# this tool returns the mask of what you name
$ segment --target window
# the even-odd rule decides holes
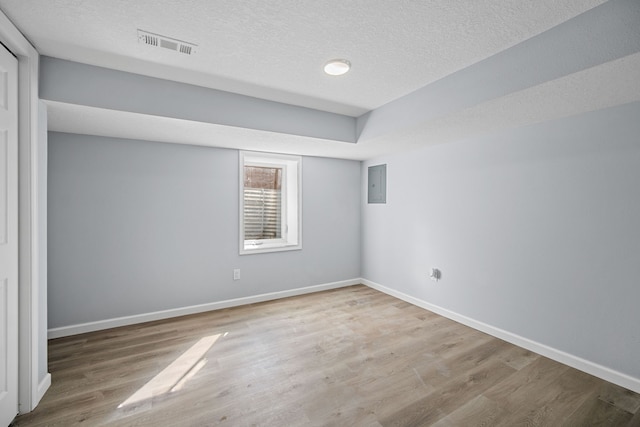
[[[249,152],[240,152],[240,254],[244,254],[301,249],[301,197],[300,193],[301,167],[301,158],[296,156]]]

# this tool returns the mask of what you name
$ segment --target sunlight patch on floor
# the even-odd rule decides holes
[[[180,390],[188,380],[194,376],[206,363],[205,354],[213,345],[222,334],[218,334],[202,338],[190,348],[127,399],[118,406],[119,409],[134,404],[162,395],[169,392],[174,392]]]

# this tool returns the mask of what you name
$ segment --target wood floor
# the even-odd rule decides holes
[[[363,286],[356,286],[314,294],[52,340],[49,344],[49,365],[53,384],[35,411],[17,418],[12,426],[279,426],[626,426],[640,426],[640,396],[629,391]]]

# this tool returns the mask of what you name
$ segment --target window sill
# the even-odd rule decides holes
[[[240,255],[244,255],[262,253],[276,252],[296,250],[302,250],[302,244],[289,244],[277,242],[277,243],[248,244],[246,244],[240,251]]]

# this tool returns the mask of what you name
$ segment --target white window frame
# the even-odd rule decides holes
[[[298,250],[302,249],[302,195],[301,191],[302,185],[301,178],[302,158],[299,156],[257,152],[239,151],[239,254],[242,255],[283,251]],[[281,232],[282,238],[275,239],[245,240],[244,207],[244,166],[274,167],[283,168],[281,198],[282,202],[281,223],[282,230]]]

